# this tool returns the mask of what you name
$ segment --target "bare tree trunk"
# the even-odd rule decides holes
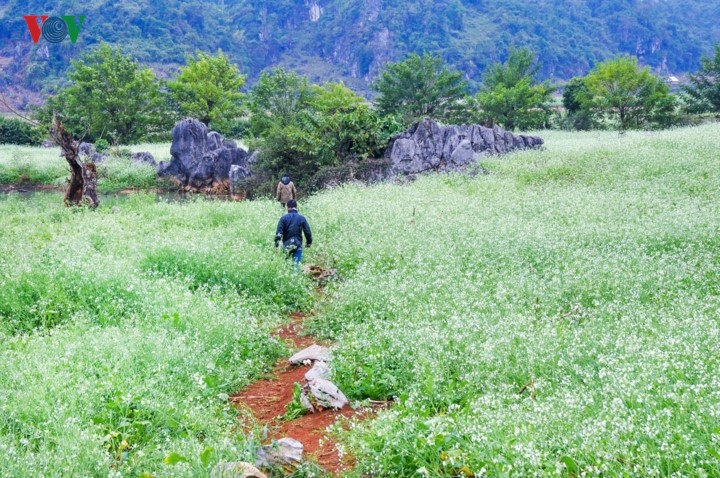
[[[95,208],[99,203],[96,192],[97,176],[97,172],[94,164],[90,162],[87,166],[80,160],[78,144],[73,138],[72,134],[65,130],[58,118],[54,115],[53,120],[53,128],[51,132],[51,136],[54,142],[61,147],[63,153],[71,169],[71,173],[70,182],[64,198],[66,206],[77,205],[81,204],[83,197],[85,197],[91,208]]]

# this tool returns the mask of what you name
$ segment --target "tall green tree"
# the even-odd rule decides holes
[[[246,80],[246,76],[241,74],[236,66],[220,51],[214,56],[200,52],[196,57],[189,59],[188,64],[181,69],[176,79],[167,84],[183,115],[195,117],[208,126],[212,123],[214,129],[235,119],[241,114],[241,100],[243,96],[240,91]]]
[[[585,105],[595,112],[617,121],[618,128],[622,131],[629,128],[639,128],[647,126],[667,126],[672,123],[675,103],[667,85],[651,73],[648,67],[640,68],[635,57],[619,57],[598,64],[586,77],[584,81],[589,93]]]
[[[449,69],[439,57],[425,53],[422,57],[416,54],[411,54],[403,61],[389,64],[371,87],[380,94],[377,100],[377,107],[380,114],[397,116],[403,124],[407,126],[426,117],[430,117],[439,120],[445,120],[451,117],[467,90],[467,84],[459,72]]]
[[[583,77],[573,77],[565,86],[563,92],[563,106],[565,110],[565,116],[563,120],[563,127],[568,129],[585,130],[591,129],[596,126],[594,116],[591,110],[585,107],[589,99],[590,94]]]
[[[251,90],[248,103],[251,114],[249,124],[250,132],[255,136],[263,136],[268,129],[276,125],[281,127],[292,124],[298,121],[298,116],[307,110],[313,92],[305,77],[296,73],[287,71],[283,68],[277,68],[262,73],[258,81]]]
[[[138,141],[154,133],[160,133],[168,127],[167,101],[161,92],[160,85],[151,69],[140,66],[137,61],[123,54],[121,50],[103,43],[99,48],[84,55],[78,60],[72,62],[72,70],[68,75],[71,82],[69,86],[47,102],[39,112],[39,119],[49,126],[54,111],[61,115],[65,127],[74,134],[93,141],[102,138],[108,139],[115,143],[125,144]]]
[[[538,84],[534,78],[539,70],[533,53],[529,49],[510,50],[509,58],[505,63],[492,66],[484,76],[482,88],[476,97],[476,102],[481,111],[480,115],[486,125],[490,126],[498,124],[509,130],[538,128],[546,125],[550,114],[550,103],[553,90],[547,83]]]
[[[309,84],[304,76],[281,69],[263,73],[249,95],[249,106],[250,110],[249,129],[253,135],[252,145],[260,150],[260,155],[256,168],[259,177],[266,176],[268,183],[259,187],[267,192],[269,186],[273,187],[282,173],[289,173],[300,187],[308,187],[315,176],[324,171],[346,164],[356,164],[379,154],[384,148],[390,135],[398,131],[399,127],[389,118],[381,117],[373,111],[367,101],[340,83],[328,83],[321,86]]]
[[[712,58],[704,56],[701,59],[701,67],[699,71],[689,76],[689,84],[683,88],[688,97],[689,109],[693,112],[713,112],[716,116],[720,116],[720,45],[716,45],[714,56]]]

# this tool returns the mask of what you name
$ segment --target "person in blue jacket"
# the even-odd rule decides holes
[[[312,246],[312,233],[308,222],[305,217],[298,213],[296,200],[292,199],[287,202],[287,208],[288,212],[281,217],[278,223],[275,238],[275,248],[278,249],[280,240],[282,241],[283,249],[287,252],[288,256],[293,258],[295,271],[299,272],[303,249],[303,243],[302,236],[304,235],[307,249]]]

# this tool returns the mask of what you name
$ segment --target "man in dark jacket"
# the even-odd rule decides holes
[[[275,248],[277,249],[280,241],[282,240],[284,250],[293,258],[296,272],[299,272],[303,248],[302,234],[305,237],[306,247],[311,247],[312,241],[312,235],[310,227],[305,217],[298,213],[297,208],[297,202],[293,199],[287,202],[288,213],[282,216],[278,223],[275,238]]]

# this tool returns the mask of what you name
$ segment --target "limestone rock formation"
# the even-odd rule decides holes
[[[171,161],[167,163],[161,161],[158,167],[158,176],[163,177],[170,177],[187,191],[208,191],[221,192],[229,190],[230,186],[229,174],[231,166],[236,165],[241,167],[236,174],[248,176],[252,174],[251,167],[248,161],[248,152],[238,146],[232,141],[224,139],[219,133],[210,130],[201,122],[192,118],[187,118],[178,122],[172,130]]]
[[[156,168],[157,164],[153,156],[150,152],[138,152],[131,155],[131,161],[137,163],[142,164],[146,164]]]
[[[443,126],[430,119],[426,119],[414,125],[408,130],[393,137],[385,153],[385,158],[389,163],[388,175],[403,174],[407,175],[430,171],[457,170],[474,163],[483,156],[507,153],[516,150],[538,148],[543,145],[543,140],[538,137],[514,134],[503,130],[499,127],[489,128],[478,125],[453,125]]]

